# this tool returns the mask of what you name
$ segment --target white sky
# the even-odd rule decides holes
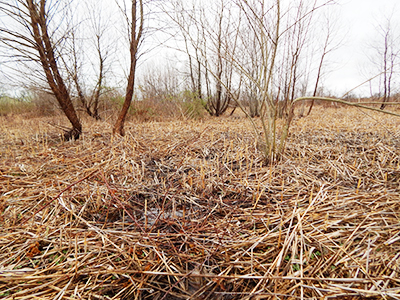
[[[400,18],[400,0],[338,0],[341,4],[339,8],[341,22],[344,27],[343,33],[346,37],[341,47],[332,54],[331,60],[337,62],[337,66],[325,77],[325,85],[332,91],[339,95],[357,86],[368,79],[367,75],[363,71],[370,62],[366,56],[367,52],[371,50],[369,45],[378,38],[377,28],[378,22],[382,22],[383,16],[389,16],[393,14],[393,21]],[[369,97],[369,85],[364,85],[363,87],[356,90],[354,94],[365,94]]]

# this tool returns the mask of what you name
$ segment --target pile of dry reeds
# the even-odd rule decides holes
[[[247,120],[230,118],[136,124],[129,124],[125,138],[111,137],[108,123],[87,122],[82,140],[65,143],[49,133],[56,130],[43,120],[0,120],[0,298],[7,299],[319,299],[323,297],[341,299],[400,299],[400,161],[399,120],[376,114],[367,117],[355,109],[315,110],[313,116],[295,121],[284,158],[276,165],[263,165],[261,154],[256,147]]]

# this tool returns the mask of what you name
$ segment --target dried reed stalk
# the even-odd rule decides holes
[[[16,119],[11,123],[1,119],[0,202],[0,297],[6,299],[171,299],[360,299],[400,299],[400,183],[398,119],[372,114],[375,119],[367,118],[354,109],[333,109],[325,111],[316,110],[310,118],[295,120],[285,156],[277,165],[264,166],[246,120],[225,118],[196,121],[180,121],[134,124],[123,138],[112,138],[107,123],[88,123],[82,141],[62,142],[47,132],[52,129],[44,122]]]

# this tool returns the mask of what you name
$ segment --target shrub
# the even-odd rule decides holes
[[[33,107],[32,103],[29,101],[24,99],[20,99],[8,96],[1,96],[0,99],[0,116],[5,116],[15,114],[24,114],[29,113],[32,111]]]

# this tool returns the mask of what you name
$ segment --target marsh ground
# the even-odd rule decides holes
[[[294,120],[284,157],[276,165],[265,165],[256,145],[252,130],[246,119],[229,117],[178,121],[128,123],[125,137],[112,137],[110,123],[85,120],[83,139],[69,142],[60,141],[54,125],[59,119],[0,116],[0,297],[7,299],[151,299],[317,299],[325,297],[340,299],[400,299],[400,118],[343,108],[317,109],[308,117]]]

